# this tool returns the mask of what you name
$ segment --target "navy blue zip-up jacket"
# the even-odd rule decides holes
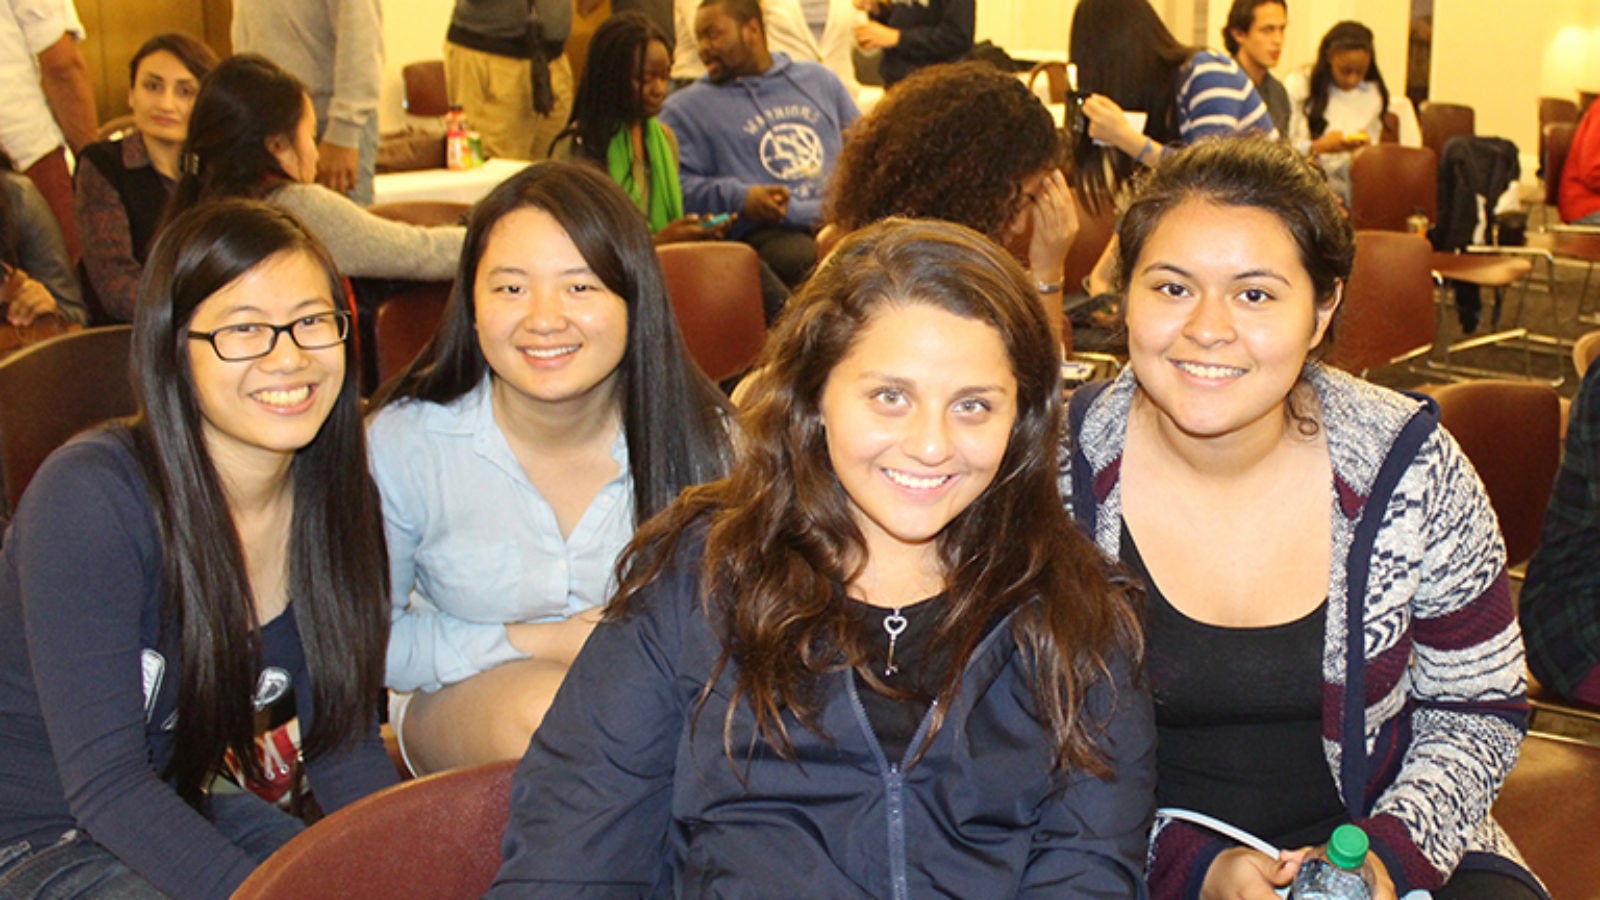
[[[504,855],[491,897],[1007,897],[1144,897],[1143,864],[1153,805],[1154,728],[1149,696],[1119,673],[1115,687],[1102,683],[1089,694],[1087,714],[1107,723],[1102,742],[1117,773],[1114,780],[1051,773],[1052,746],[1037,716],[1026,668],[1004,621],[974,651],[951,711],[926,755],[913,765],[885,759],[867,721],[850,670],[831,673],[821,685],[823,739],[786,716],[795,758],[782,760],[757,738],[747,703],[733,711],[734,765],[726,758],[721,741],[734,675],[725,670],[697,714],[696,703],[720,653],[720,642],[703,612],[697,583],[704,541],[687,541],[675,561],[624,621],[598,626],[581,653],[515,775]]]

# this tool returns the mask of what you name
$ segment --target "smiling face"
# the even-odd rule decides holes
[[[199,87],[199,80],[175,54],[159,49],[140,60],[129,95],[129,103],[135,126],[146,140],[178,146],[186,139],[189,118]]]
[[[627,348],[629,311],[623,298],[606,287],[553,216],[536,207],[522,207],[503,216],[489,232],[473,285],[474,307],[479,345],[496,379],[497,395],[521,402],[552,404],[587,403],[610,410],[617,374]]]
[[[652,40],[647,43],[640,71],[636,72],[634,78],[634,88],[640,109],[645,118],[656,117],[660,112],[667,94],[670,78],[671,60],[666,45],[659,41]]]
[[[1242,60],[1247,59],[1260,69],[1272,69],[1278,64],[1282,51],[1287,21],[1286,7],[1282,3],[1266,2],[1254,7],[1251,27],[1247,32],[1231,31],[1232,36],[1239,44],[1238,57]]]
[[[699,56],[712,82],[720,84],[735,78],[759,73],[763,69],[759,64],[757,48],[763,41],[760,24],[753,18],[742,25],[719,3],[701,6],[696,12],[695,27]]]
[[[1332,80],[1337,88],[1348,91],[1356,89],[1366,80],[1372,58],[1371,53],[1364,49],[1353,48],[1333,52],[1328,56]]]
[[[990,486],[1004,456],[1017,413],[1017,384],[1001,337],[993,326],[916,301],[884,307],[867,322],[852,347],[830,373],[822,391],[820,409],[831,466],[849,498],[851,514],[864,535],[869,559],[902,554],[908,550],[935,554],[938,534]]]
[[[1130,274],[1126,306],[1129,358],[1144,396],[1152,403],[1162,424],[1191,439],[1269,438],[1285,427],[1285,405],[1311,348],[1320,341],[1338,301],[1316,306],[1313,286],[1290,232],[1273,213],[1253,207],[1221,206],[1193,198],[1170,210],[1147,238]]]
[[[213,457],[235,459],[261,455],[288,457],[314,439],[337,399],[345,376],[345,347],[341,344],[315,350],[301,350],[285,332],[267,355],[252,360],[223,361],[206,340],[188,340],[189,367],[207,446]],[[188,322],[189,332],[209,332],[229,326],[257,323],[284,325],[304,317],[337,311],[327,272],[313,255],[299,250],[289,250],[269,257],[201,302]]]

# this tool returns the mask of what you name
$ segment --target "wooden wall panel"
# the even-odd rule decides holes
[[[228,30],[231,19],[231,0],[76,0],[77,9],[88,36],[81,48],[90,69],[101,122],[128,113],[127,96],[129,87],[127,65],[134,52],[150,37],[163,32],[180,31],[205,40],[222,57],[229,52]]]

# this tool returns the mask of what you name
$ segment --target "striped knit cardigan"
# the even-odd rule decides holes
[[[1438,426],[1434,402],[1403,395],[1314,364],[1304,372],[1319,398],[1335,479],[1330,505],[1333,537],[1323,658],[1323,743],[1327,761],[1351,820],[1365,829],[1400,893],[1439,886],[1460,866],[1499,869],[1536,886],[1512,843],[1490,816],[1490,807],[1518,755],[1528,719],[1523,648],[1508,589],[1503,542],[1483,487],[1454,440]],[[1074,397],[1062,461],[1061,488],[1067,504],[1103,552],[1116,559],[1122,525],[1119,473],[1128,416],[1137,383],[1130,368],[1114,382],[1082,388]],[[1152,897],[1196,897],[1213,858],[1232,844],[1185,822],[1158,820],[1149,845]],[[1089,493],[1093,504],[1074,502]]]

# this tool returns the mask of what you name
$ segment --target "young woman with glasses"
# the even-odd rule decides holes
[[[261,776],[255,742],[258,720],[295,715],[301,726],[306,770],[323,810],[331,811],[395,781],[375,722],[387,633],[387,571],[379,499],[368,469],[341,279],[322,247],[292,217],[255,201],[227,200],[204,205],[173,220],[153,250],[136,314],[131,367],[138,414],[75,438],[47,459],[24,495],[0,556],[0,896],[226,897],[302,824],[235,785]]]

